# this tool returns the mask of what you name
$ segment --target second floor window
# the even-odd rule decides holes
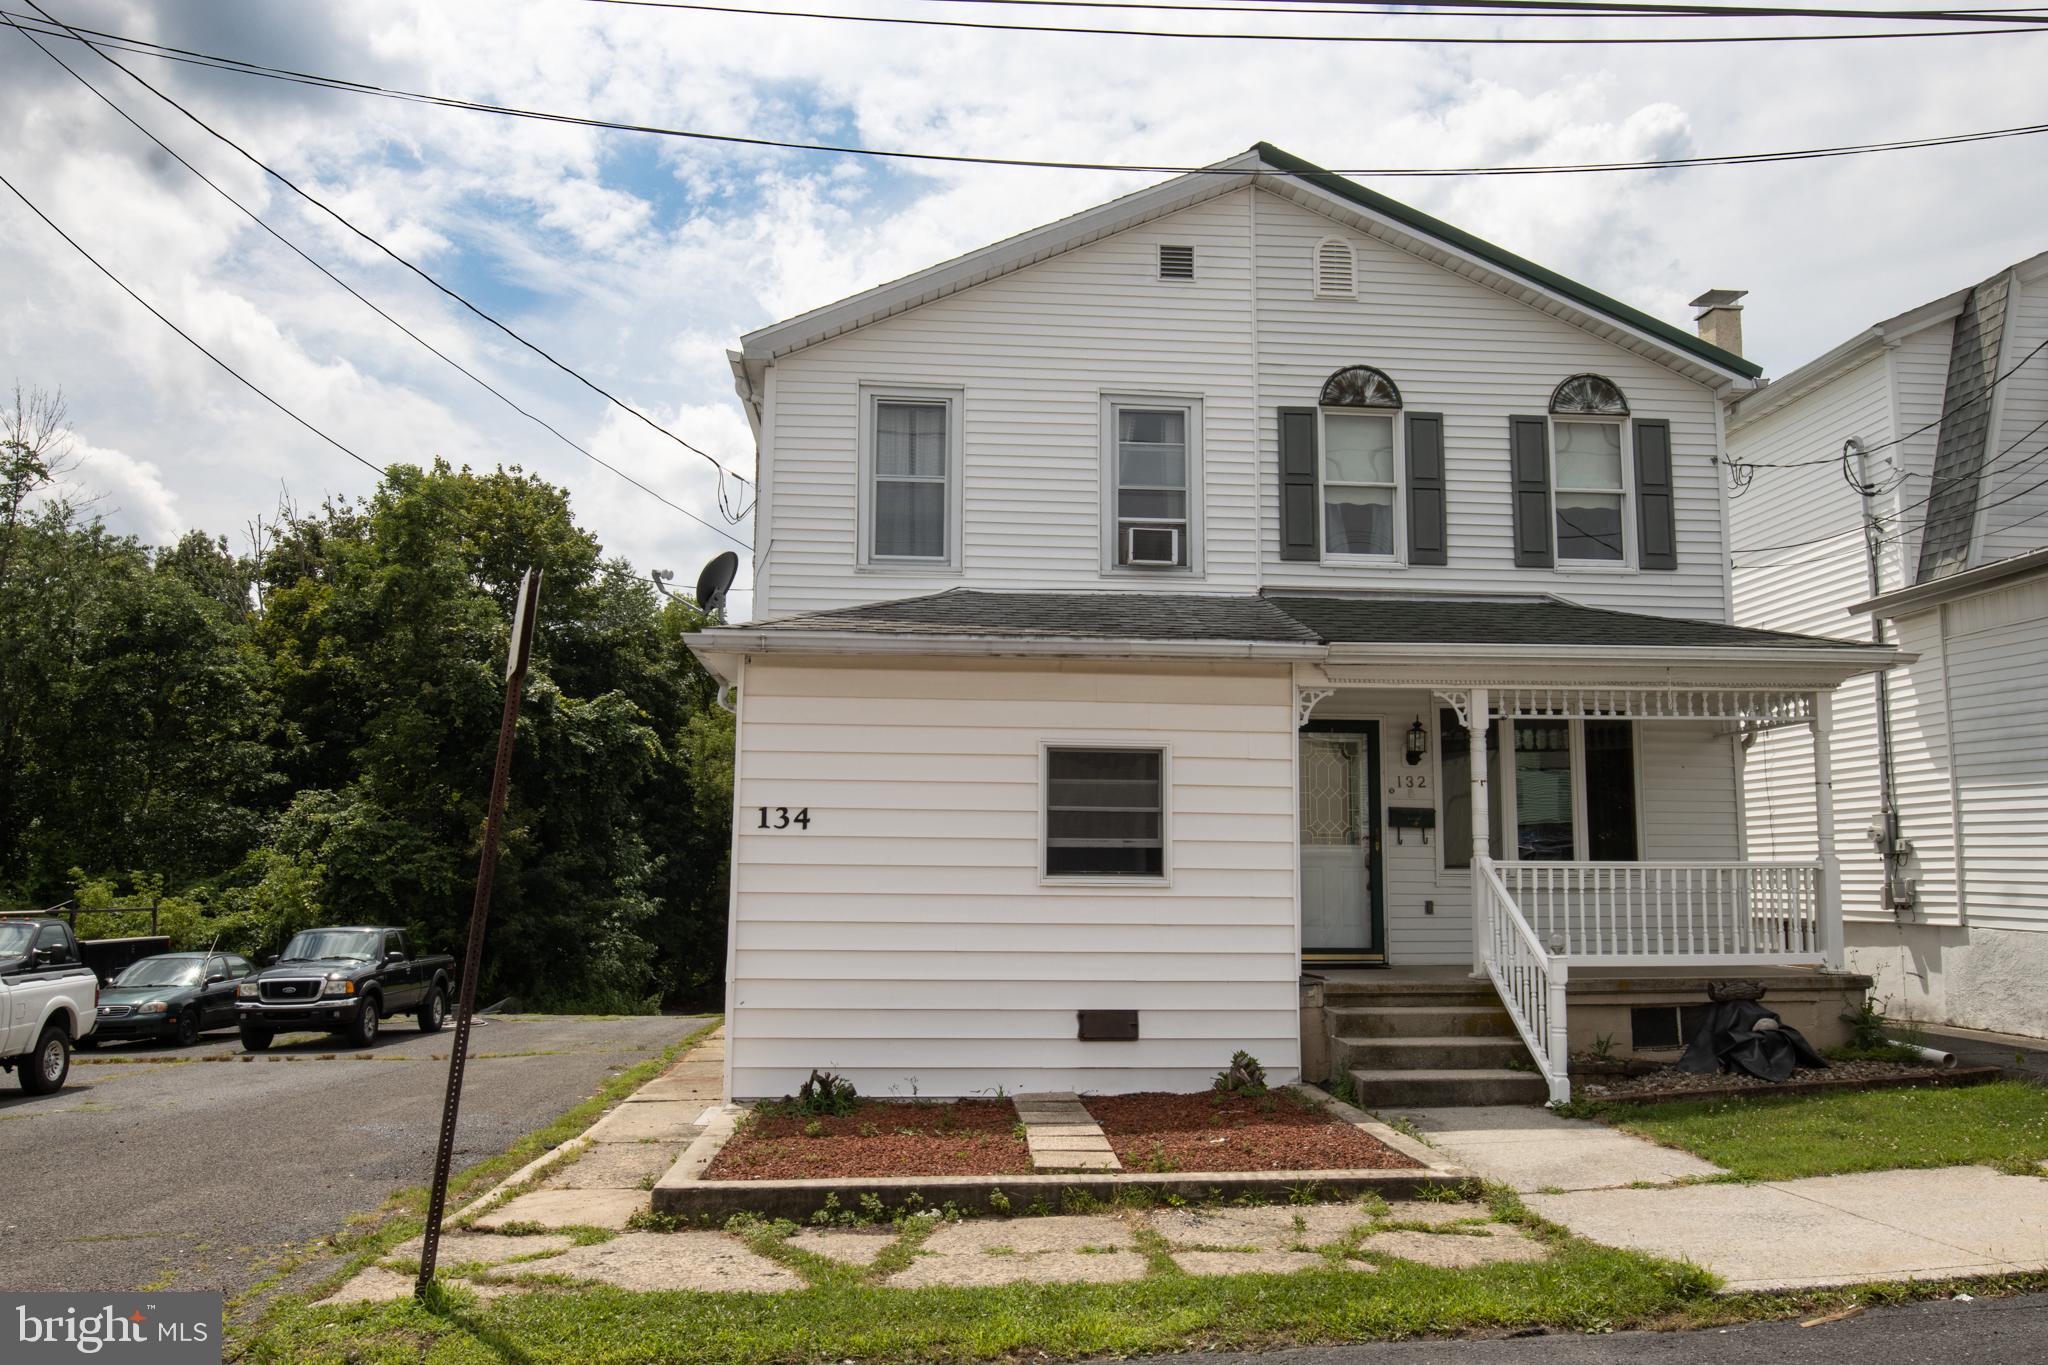
[[[1552,401],[1553,496],[1557,558],[1562,561],[1623,564],[1628,560],[1629,495],[1627,437],[1627,403],[1616,386],[1602,376],[1577,375],[1558,386]]]
[[[863,437],[863,560],[878,566],[958,566],[958,394],[941,391],[868,392]]]
[[[1111,398],[1104,401],[1106,530],[1110,540],[1105,557],[1106,566],[1141,570],[1186,569],[1199,566],[1200,510],[1200,407],[1199,402]]]
[[[1323,553],[1327,556],[1364,556],[1394,559],[1399,553],[1400,460],[1397,446],[1401,396],[1391,380],[1377,369],[1361,366],[1339,371],[1326,382],[1320,397],[1322,435]]]

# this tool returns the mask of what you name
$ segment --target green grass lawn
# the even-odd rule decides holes
[[[1598,1115],[1609,1124],[1707,1159],[1745,1179],[1771,1180],[1894,1169],[1985,1163],[2016,1174],[2034,1173],[2048,1154],[2048,1091],[2022,1082],[2009,1081],[1969,1087],[1924,1088],[1628,1106],[1602,1106]]]

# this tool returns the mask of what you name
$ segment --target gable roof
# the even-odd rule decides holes
[[[1251,184],[1280,193],[1498,291],[1707,382],[1754,381],[1762,367],[1676,327],[1409,206],[1261,141],[1241,155],[1174,178],[745,335],[734,366],[756,374],[775,358]]]

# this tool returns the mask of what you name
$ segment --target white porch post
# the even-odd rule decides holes
[[[1472,832],[1471,866],[1474,882],[1472,902],[1472,976],[1480,978],[1487,976],[1485,927],[1479,910],[1480,894],[1477,881],[1490,856],[1487,743],[1489,731],[1489,691],[1485,688],[1473,688],[1468,695],[1465,719],[1469,739],[1470,805]]]
[[[1819,859],[1818,910],[1821,953],[1828,969],[1838,971],[1845,969],[1845,946],[1839,860],[1836,848],[1836,831],[1831,764],[1832,693],[1818,690],[1813,695],[1809,726],[1812,738],[1815,811]]]

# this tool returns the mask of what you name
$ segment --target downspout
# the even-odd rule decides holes
[[[1916,902],[1908,880],[1899,875],[1909,846],[1903,841],[1896,802],[1892,727],[1888,669],[1877,672],[1874,678],[1881,830],[1878,841],[1883,873],[1882,904],[1896,916]],[[1857,492],[1861,503],[1869,590],[1872,598],[1883,594],[1880,524],[1873,507],[1876,486],[1871,479],[1870,454],[1862,441],[1851,437],[1844,455],[1853,454],[1857,462]],[[1871,638],[1875,645],[1890,645],[1882,615],[1871,613]]]

